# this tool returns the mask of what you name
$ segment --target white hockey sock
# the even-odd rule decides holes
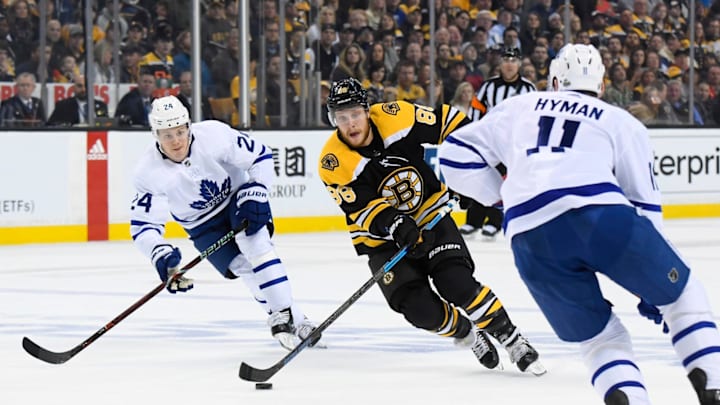
[[[591,377],[591,382],[597,393],[603,398],[614,390],[619,389],[626,394],[632,405],[649,405],[650,401],[645,388],[641,372],[635,363],[630,337],[626,329],[615,315],[611,314],[610,320],[606,326],[599,334],[588,340],[581,342],[580,346],[582,355]]]
[[[673,303],[658,307],[668,325],[672,338],[673,346],[678,356],[688,373],[695,368],[701,368],[707,374],[707,389],[720,389],[720,334],[714,321],[704,287],[691,273],[685,288],[678,299]]]
[[[243,282],[253,296],[255,300],[262,308],[264,312],[269,314],[271,311],[264,296],[258,287],[258,284],[255,279],[255,275],[252,271],[252,267],[245,257],[241,253],[231,261],[229,267],[230,271],[236,276],[242,279]]]
[[[250,264],[254,278],[255,287],[251,288],[257,296],[265,299],[269,311],[273,312],[289,308],[292,304],[292,293],[285,267],[277,255],[269,234],[266,228],[262,228],[255,234],[251,236],[241,233],[234,238],[242,254]],[[247,278],[249,284],[251,279]]]

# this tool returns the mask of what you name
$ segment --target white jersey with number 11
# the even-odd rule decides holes
[[[481,120],[463,127],[452,133],[439,148],[440,167],[449,186],[457,192],[489,205],[502,198],[505,209],[506,236],[510,239],[515,234],[529,230],[547,222],[569,210],[588,205],[624,204],[636,206],[641,214],[651,219],[657,228],[661,230],[661,210],[660,193],[653,174],[653,156],[646,127],[626,111],[608,104],[594,97],[571,91],[559,92],[534,92],[507,99],[494,108]],[[508,168],[507,177],[503,182],[495,168],[501,162]]]

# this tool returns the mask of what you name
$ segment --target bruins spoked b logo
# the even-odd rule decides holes
[[[422,178],[415,168],[411,167],[402,167],[392,173],[381,182],[380,194],[387,199],[397,209],[405,213],[411,213],[419,208],[422,201],[423,191],[423,187]]]
[[[394,273],[391,271],[387,271],[383,276],[383,283],[386,285],[388,285],[392,283],[394,279]]]

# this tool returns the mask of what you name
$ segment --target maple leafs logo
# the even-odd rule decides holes
[[[201,181],[199,194],[204,200],[193,201],[189,206],[195,209],[204,210],[214,206],[225,200],[230,193],[231,187],[231,180],[228,176],[223,182],[222,186],[218,187],[217,182],[205,179]]]

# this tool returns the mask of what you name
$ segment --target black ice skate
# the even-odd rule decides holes
[[[268,320],[268,324],[271,328],[271,332],[273,337],[278,340],[281,345],[288,350],[292,350],[295,346],[295,326],[290,308],[286,308],[286,309],[274,312],[270,316]]]
[[[720,389],[706,389],[707,377],[705,372],[698,368],[694,368],[688,375],[689,378],[698,396],[700,405],[720,405]]]
[[[489,339],[486,333],[474,326],[465,338],[456,338],[455,341],[456,346],[463,347],[470,347],[478,360],[482,365],[489,369],[494,369],[503,370],[497,350],[493,344]]]
[[[527,339],[522,336],[516,328],[506,339],[500,341],[509,353],[511,361],[516,364],[520,371],[531,373],[536,376],[540,376],[546,373],[548,371],[539,360],[539,354],[529,343]]]

